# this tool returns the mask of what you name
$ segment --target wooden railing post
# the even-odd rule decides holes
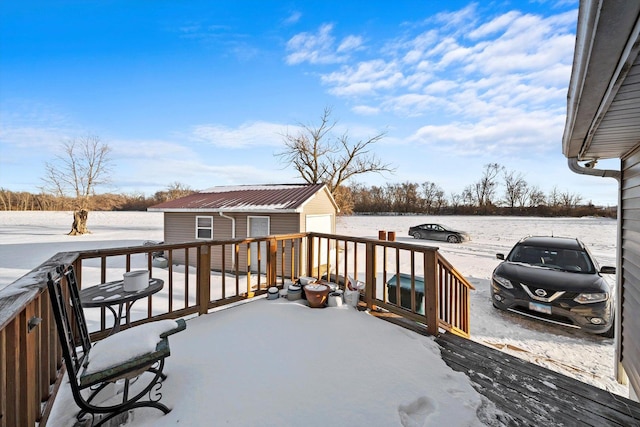
[[[369,309],[373,309],[376,307],[373,303],[376,293],[376,245],[371,242],[366,242],[366,262],[365,260],[366,267],[365,276],[366,280],[365,287],[365,303]]]
[[[266,256],[267,268],[267,286],[276,286],[277,268],[277,240],[273,238],[267,239],[267,252]],[[284,264],[283,266],[283,276],[284,274]]]
[[[431,335],[438,336],[439,324],[439,302],[438,279],[437,263],[436,261],[437,251],[429,251],[424,253],[425,275],[425,313],[427,328],[427,332]]]
[[[306,239],[307,243],[307,247],[306,264],[307,265],[306,270],[304,273],[307,276],[313,276],[313,265],[314,243],[315,240],[313,235],[308,234]]]
[[[210,297],[211,262],[211,251],[209,246],[205,245],[200,245],[198,249],[197,278],[198,276],[197,287],[198,291],[197,294],[198,302],[197,300],[198,310],[200,315],[207,314],[209,305]]]

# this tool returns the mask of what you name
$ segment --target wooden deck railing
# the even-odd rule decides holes
[[[465,336],[469,335],[469,291],[474,287],[438,253],[437,248],[401,243],[317,233],[302,233],[250,239],[197,242],[58,253],[40,266],[0,291],[0,427],[45,425],[64,374],[61,352],[46,286],[47,274],[61,263],[74,264],[80,288],[119,279],[125,271],[142,268],[150,270],[152,277],[163,278],[165,285],[162,291],[136,304],[127,320],[133,325],[164,318],[176,318],[206,314],[212,309],[264,294],[270,286],[283,286],[301,276],[327,277],[335,279],[349,277],[367,284],[361,293],[361,300],[370,308],[382,309],[425,324],[430,334],[437,335],[440,328]],[[110,312],[98,309],[86,309],[87,319],[93,339],[99,339],[108,333],[113,323]],[[410,280],[408,303],[402,299],[400,281],[395,288],[391,277],[402,275]],[[168,262],[166,266],[158,267],[154,258],[160,251]],[[424,283],[423,292],[416,284]]]

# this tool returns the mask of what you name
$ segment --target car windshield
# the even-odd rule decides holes
[[[530,246],[524,245],[517,245],[511,252],[508,257],[508,261],[521,263],[554,269],[571,272],[594,273],[595,269],[587,253],[581,250],[552,248],[550,247]]]

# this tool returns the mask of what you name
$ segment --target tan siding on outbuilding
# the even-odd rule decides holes
[[[622,292],[620,296],[622,304],[622,346],[621,350],[622,358],[622,363],[631,384],[635,390],[640,390],[640,335],[632,332],[640,330],[640,278],[640,150],[636,150],[632,155],[622,161],[622,213],[623,217],[622,226],[622,247],[621,251],[622,273]]]
[[[332,202],[326,191],[320,191],[314,195],[314,197],[305,203],[303,215],[301,215],[299,219],[300,221],[299,226],[301,231],[306,231],[306,215],[331,214],[331,233],[335,233],[335,217],[336,212]]]

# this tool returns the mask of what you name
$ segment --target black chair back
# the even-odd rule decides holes
[[[77,375],[88,355],[91,344],[84,314],[80,302],[75,273],[73,266],[58,266],[54,273],[48,273],[48,288],[63,354],[70,381],[77,383]]]

